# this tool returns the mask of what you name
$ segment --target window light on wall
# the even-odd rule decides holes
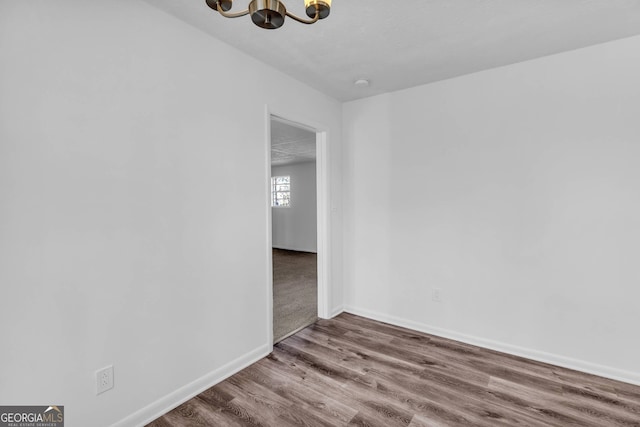
[[[290,207],[291,199],[290,195],[291,193],[291,181],[290,176],[275,176],[271,178],[271,207]]]

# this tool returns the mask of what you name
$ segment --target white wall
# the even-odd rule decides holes
[[[640,140],[640,37],[636,37],[345,104],[343,110],[345,153],[344,163],[345,299],[348,310],[429,331],[640,383],[640,346],[638,342],[638,302],[640,298]],[[442,303],[433,303],[431,293],[433,287],[442,288]]]
[[[272,176],[291,176],[291,206],[287,208],[272,208],[272,244],[274,248],[311,252],[317,252],[317,210],[316,187],[316,162],[306,162],[289,165],[277,166],[272,167]]]
[[[328,136],[332,206],[337,210],[332,217],[332,296],[335,308],[341,306],[340,157],[341,104],[244,55],[139,0],[23,2],[0,0],[0,340],[0,403],[5,404],[64,404],[68,426],[107,426],[131,416],[121,425],[135,425],[147,416],[268,351],[267,226],[268,222],[267,103],[286,118],[288,112],[303,111],[326,129]],[[96,397],[94,371],[108,364],[115,365],[115,389]]]

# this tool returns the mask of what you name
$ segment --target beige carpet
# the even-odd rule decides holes
[[[317,318],[317,255],[312,253],[273,249],[274,337],[274,342],[278,342],[297,330],[313,323]]]

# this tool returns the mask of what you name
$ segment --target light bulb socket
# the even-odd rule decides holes
[[[206,0],[206,4],[212,9],[217,11],[218,7],[224,11],[229,11],[232,7],[232,1],[234,0]]]
[[[286,8],[284,4],[278,0],[252,0],[249,5],[249,13],[254,24],[265,29],[277,29],[283,25],[286,14]]]
[[[306,12],[307,16],[311,18],[315,18],[317,12],[319,15],[319,19],[323,19],[330,15],[330,0],[329,2],[322,0],[308,0],[304,3],[306,3]]]

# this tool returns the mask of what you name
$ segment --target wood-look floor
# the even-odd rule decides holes
[[[640,387],[614,381],[516,357],[342,313],[332,320],[322,320],[277,344],[272,354],[173,410],[149,425],[153,427],[198,426],[446,426],[640,426]]]
[[[317,320],[317,254],[305,252],[277,249],[273,249],[273,324],[274,342],[278,342],[300,329],[313,323]]]

